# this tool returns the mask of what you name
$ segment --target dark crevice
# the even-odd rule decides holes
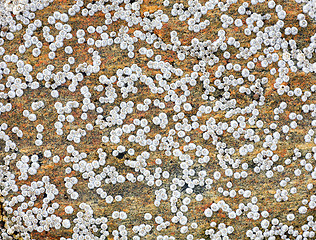
[[[117,158],[121,159],[125,156],[126,152],[122,152],[124,153],[119,153],[117,157],[116,155]]]
[[[183,192],[188,188],[188,184],[186,182],[182,188],[181,186],[181,192]]]

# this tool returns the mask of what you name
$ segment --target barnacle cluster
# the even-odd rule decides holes
[[[62,240],[117,239],[197,240],[214,239],[316,239],[315,193],[316,167],[316,24],[316,0],[212,0],[164,1],[132,0],[67,1],[57,0],[6,0],[0,2],[0,185],[1,206],[0,239],[58,239]]]

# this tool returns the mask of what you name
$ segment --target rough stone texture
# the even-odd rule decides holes
[[[53,155],[60,155],[61,161],[56,164],[43,156],[37,176],[30,176],[28,180],[19,182],[20,185],[29,183],[46,175],[50,176],[51,182],[57,186],[60,192],[56,199],[61,204],[55,215],[64,216],[64,206],[72,205],[76,213],[80,202],[87,202],[94,210],[94,217],[110,216],[114,210],[127,212],[129,219],[122,221],[130,231],[131,226],[143,223],[143,213],[162,214],[169,222],[172,216],[167,200],[157,209],[154,205],[154,192],[159,187],[150,187],[143,183],[132,184],[128,182],[114,185],[102,185],[106,192],[114,196],[121,193],[123,201],[107,204],[94,191],[87,188],[87,180],[82,179],[79,173],[73,171],[69,176],[77,176],[80,182],[73,187],[81,195],[77,201],[71,200],[66,193],[63,182],[65,168],[72,165],[61,160],[67,155],[65,149],[69,143],[66,139],[66,135],[60,136],[56,135],[53,125],[58,117],[53,105],[56,100],[50,96],[50,90],[41,85],[37,90],[26,89],[22,97],[11,99],[14,111],[1,114],[0,123],[7,122],[11,128],[16,125],[24,132],[23,138],[19,139],[11,131],[10,136],[17,144],[18,157],[42,152],[47,149],[51,150]],[[253,195],[258,197],[260,211],[266,210],[271,214],[269,219],[276,217],[284,223],[288,223],[285,216],[289,212],[297,213],[302,200],[312,194],[306,190],[307,183],[316,183],[306,171],[299,177],[295,177],[293,171],[300,166],[299,159],[286,166],[283,174],[275,172],[273,179],[267,179],[264,173],[256,174],[252,171],[252,159],[262,150],[262,146],[255,144],[255,150],[241,161],[249,163],[248,178],[240,180],[231,179],[235,189],[250,189]],[[146,67],[147,58],[137,52],[134,59],[128,59],[126,51],[122,51],[115,45],[110,47],[98,49],[102,59],[101,72],[85,77],[76,89],[86,84],[90,89],[98,84],[98,77],[102,74],[113,76],[117,69],[136,63],[142,66],[143,73],[150,76],[158,73]],[[200,225],[194,232],[195,237],[205,237],[205,230],[209,228],[210,220],[203,215],[203,211],[213,203],[223,199],[234,209],[246,199],[238,195],[233,199],[224,197],[215,190],[220,186],[225,187],[229,179],[224,176],[220,182],[215,182],[211,190],[201,188],[192,194],[203,192],[204,198],[201,202],[192,201],[189,207],[188,222],[194,220]],[[222,27],[219,18],[220,11],[217,9],[209,12],[204,19],[209,18],[212,26],[196,34],[188,31],[186,25],[169,15],[170,21],[160,30],[153,31],[166,42],[170,41],[169,31],[176,30],[183,45],[189,44],[193,37],[213,40],[217,38],[217,31]],[[108,154],[107,163],[115,167],[122,174],[133,171],[124,165],[127,155],[120,159],[114,157],[110,154],[116,145],[101,143],[101,136],[110,132],[112,128],[101,130],[97,127],[82,138],[80,144],[72,143],[79,152],[88,152],[88,162],[97,158],[96,150],[101,146]],[[276,79],[269,75],[269,81],[265,89],[266,104],[260,107],[260,117],[267,127],[273,121],[273,109],[282,101],[286,101],[289,107],[280,117],[279,123],[290,123],[288,115],[291,111],[301,112],[299,98],[292,98],[285,95],[279,96],[273,87]],[[292,156],[294,148],[301,148],[303,155],[315,144],[303,142],[311,116],[303,113],[304,120],[300,121],[297,129],[291,129],[288,142],[282,135],[276,153],[281,157],[279,161],[282,165],[285,159]],[[231,239],[246,239],[245,231],[256,226],[260,227],[260,221],[249,220],[245,215],[230,220],[225,213],[219,211],[213,215],[212,220],[218,223],[222,222],[235,228],[234,234],[230,235]],[[217,164],[216,149],[211,143],[204,141],[200,130],[194,130],[189,134],[194,142],[209,147],[211,161],[203,166],[196,164],[196,169],[205,168],[211,177],[214,171],[219,171],[224,175],[223,169]],[[163,159],[162,168],[171,172],[170,178],[182,175],[177,158],[165,156],[162,150],[152,153],[148,163],[148,169],[154,169],[154,161],[158,156]],[[29,50],[19,58],[33,65],[36,71],[42,70],[52,61],[48,59],[48,45],[41,36],[41,30],[36,34],[43,43],[42,53],[40,57],[35,59]],[[185,74],[191,72],[193,65],[197,63],[197,59],[189,57],[182,63],[172,51],[165,52],[155,49],[155,54],[161,54],[163,59],[182,69]],[[103,23],[103,14],[99,12],[92,17],[85,18],[78,14],[68,22],[73,28],[72,34],[79,28],[84,29],[92,23],[95,27]],[[316,75],[299,72],[295,74],[291,73],[289,84],[293,89],[297,86],[309,91],[311,85],[316,84]],[[292,180],[285,188],[297,187],[299,193],[289,196],[289,201],[277,203],[273,196],[279,187],[279,181],[288,175]],[[54,11],[65,12],[73,1],[57,0],[45,9],[36,13],[36,18],[42,19],[45,26],[48,16]],[[292,0],[275,2],[283,5],[288,15],[284,23],[298,27],[297,14],[302,12],[301,7]],[[191,95],[187,100],[193,103],[194,108],[187,116],[194,115],[200,105],[213,103],[201,100],[202,85],[200,81],[196,86],[191,88]],[[315,33],[316,27],[308,20],[309,24],[306,29],[299,28],[301,33],[293,37],[300,49],[308,44],[310,36]],[[35,112],[38,118],[33,124],[22,116],[22,111],[30,108],[31,103],[36,100],[43,100],[46,107]],[[72,232],[63,228],[59,230],[52,230],[48,232],[30,234],[35,239],[58,239],[62,237],[71,237]],[[73,39],[70,43],[74,50],[76,63],[91,62],[91,57],[87,52],[87,45],[78,45]],[[141,239],[154,239],[154,236],[167,234],[179,239],[185,239],[179,233],[179,224],[173,224],[168,228],[159,232],[154,227],[152,233]],[[68,83],[58,88],[60,96],[57,100],[64,104],[70,100],[82,101],[83,96],[77,92],[72,93],[67,90]],[[131,94],[125,101],[143,102],[144,97],[156,98],[143,83],[135,83],[139,90],[138,94]],[[167,7],[162,7],[162,1],[144,0],[141,11],[153,12],[159,9],[166,9],[169,13],[173,2]],[[86,121],[81,121],[79,108],[71,112],[76,119],[73,123],[64,124],[63,130],[67,133],[72,129],[85,128]],[[22,39],[25,28],[10,42],[5,42],[4,47],[8,53],[15,53]],[[156,115],[161,109],[152,106],[147,113],[134,112],[126,117],[125,123],[129,123],[135,118],[139,118]],[[228,36],[233,36],[240,40],[242,45],[249,46],[249,39],[242,34],[243,28],[231,28],[226,31]],[[253,102],[253,96],[242,95],[237,90],[231,93],[241,107]],[[92,100],[96,105],[105,107],[105,112],[109,111],[123,99],[119,96],[111,107],[100,104],[97,99],[105,92],[97,93],[91,90]],[[44,126],[43,139],[44,144],[40,147],[35,146],[36,133],[35,126],[40,123]],[[225,133],[222,137],[230,147],[238,147],[247,141],[242,138],[237,141]],[[60,70],[67,56],[60,48],[57,52],[58,61],[54,61],[55,71]],[[206,121],[211,115],[217,122],[226,121],[222,111],[202,116],[200,122]],[[168,127],[163,130],[151,125],[152,130],[148,137],[152,137],[159,132],[163,136],[175,124],[170,120]],[[255,77],[267,76],[270,68],[265,69],[257,63]],[[289,223],[295,226],[301,226],[306,220],[306,215],[296,214],[296,221]],[[117,229],[119,221],[115,222],[109,217],[109,230]],[[173,104],[166,104],[164,111],[169,117],[172,113]],[[148,148],[134,145],[135,156]],[[235,3],[227,13],[234,17],[238,8]],[[249,8],[263,13],[267,8],[261,5]],[[122,22],[118,21],[110,26],[109,30],[119,29]],[[131,146],[125,135],[121,140],[122,145]],[[313,94],[306,103],[316,103],[316,95]],[[96,113],[90,110],[88,120],[96,119]],[[240,62],[242,66],[247,61],[231,58],[231,63]],[[149,46],[143,42],[137,42],[134,47]],[[272,24],[277,20],[274,14],[267,24]],[[1,141],[0,160],[5,155]],[[315,210],[309,209],[307,214],[316,216]],[[14,65],[11,75],[19,76]],[[1,216],[2,221],[0,227],[4,227],[5,216]],[[263,136],[262,129],[253,128]],[[209,68],[208,71],[215,72],[214,68]],[[12,169],[16,169],[15,164],[11,164]],[[222,56],[220,61],[227,62]],[[179,140],[180,146],[183,140]],[[7,101],[2,99],[3,104]]]

